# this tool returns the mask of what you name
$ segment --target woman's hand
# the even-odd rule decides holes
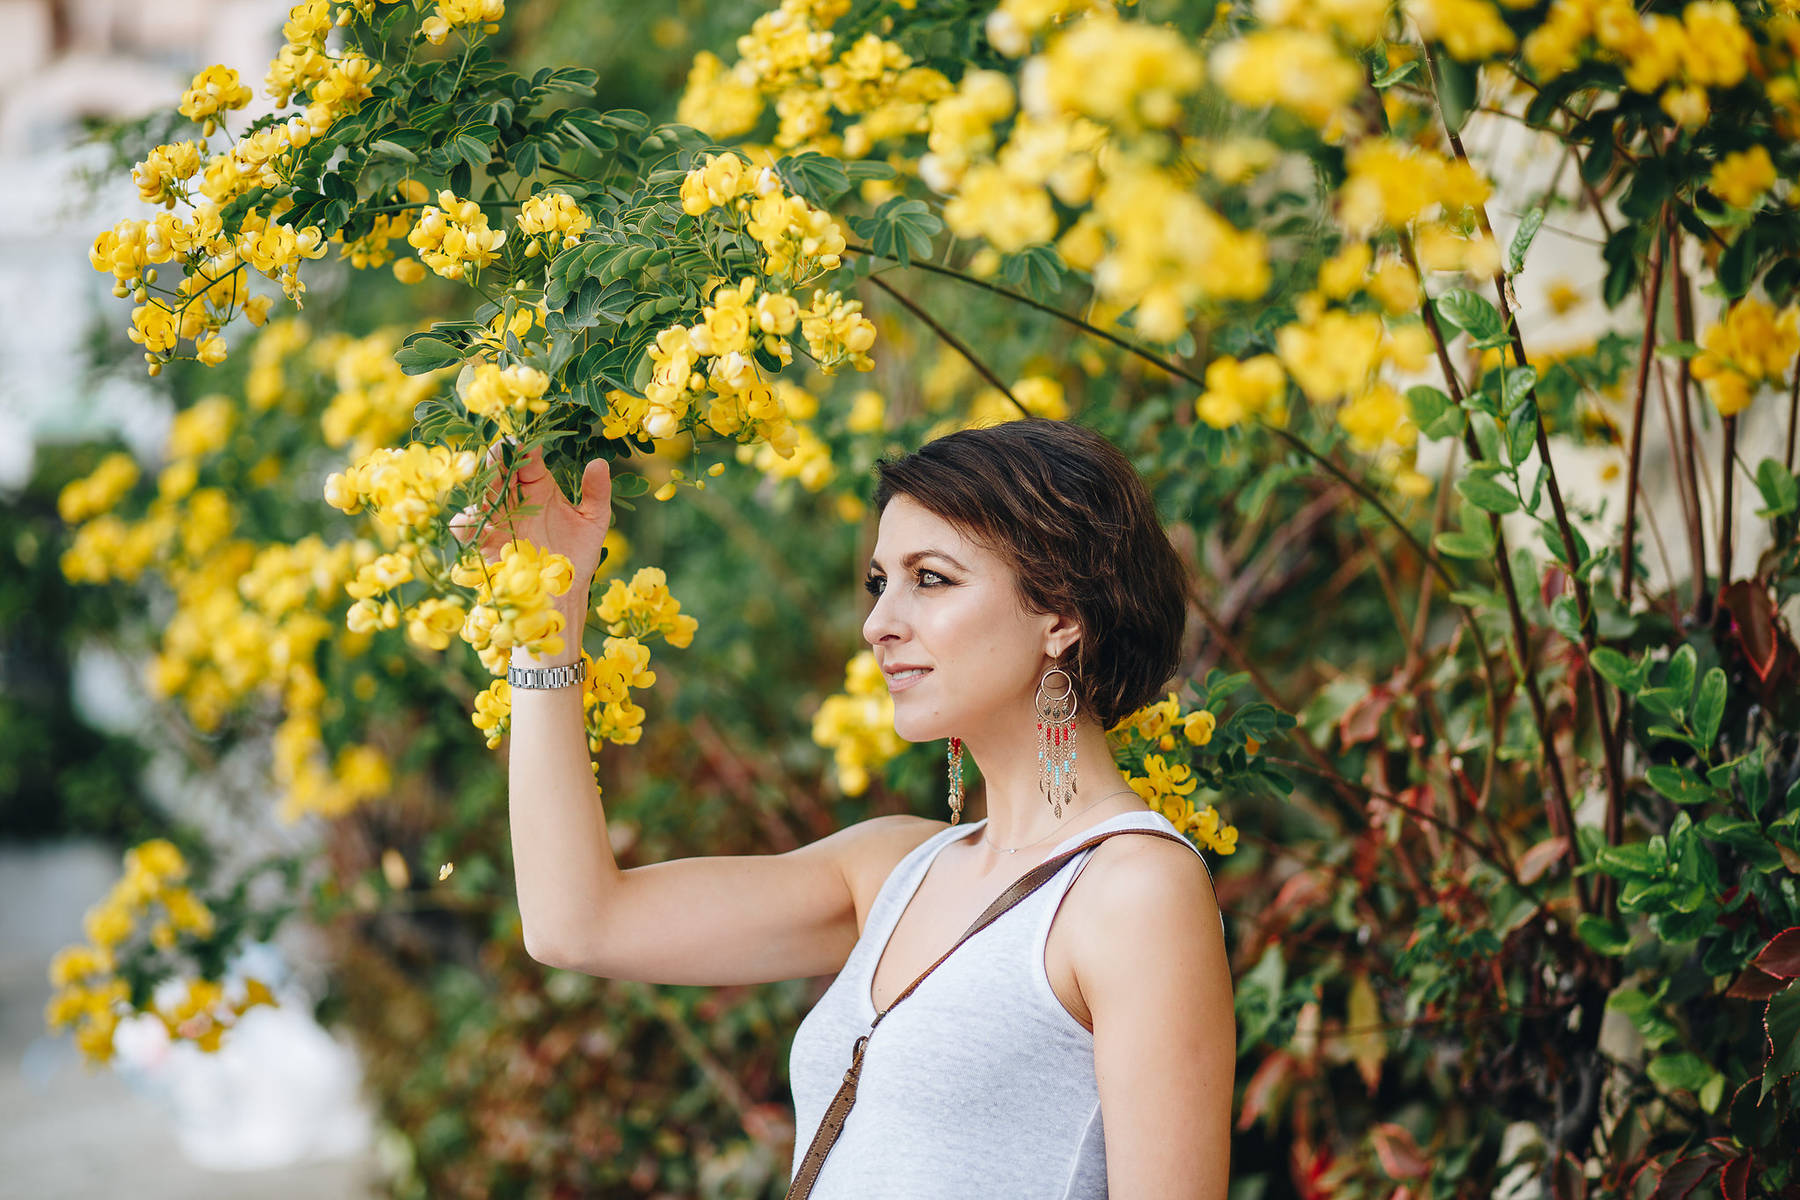
[[[527,455],[516,459],[511,483],[502,497],[503,470],[490,487],[482,506],[465,507],[449,524],[454,537],[467,546],[486,516],[486,527],[481,529],[479,547],[487,562],[498,563],[504,545],[521,538],[544,550],[560,553],[569,559],[574,577],[570,593],[585,608],[588,588],[601,560],[601,549],[610,525],[611,478],[608,460],[598,457],[587,464],[582,479],[582,498],[579,506],[570,503],[546,468],[540,448],[534,447]],[[501,467],[500,442],[488,449],[487,458],[497,469]],[[522,506],[535,506],[537,511],[521,514],[516,510]]]

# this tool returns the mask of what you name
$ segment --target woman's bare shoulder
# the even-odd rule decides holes
[[[841,831],[842,843],[839,859],[840,865],[855,897],[859,926],[883,883],[902,859],[934,835],[950,827],[946,821],[909,814],[888,814],[867,819]]]

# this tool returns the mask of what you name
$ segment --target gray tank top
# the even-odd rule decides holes
[[[1105,1150],[1091,1034],[1065,1010],[1051,987],[1043,962],[1048,933],[1061,900],[1097,847],[1072,857],[1052,878],[957,949],[881,1021],[867,1044],[855,1103],[814,1184],[812,1200],[1090,1200],[1107,1196]],[[958,838],[979,836],[986,819],[938,831],[903,858],[880,887],[861,936],[834,981],[797,1028],[789,1054],[797,1133],[791,1170],[796,1173],[850,1062],[853,1045],[877,1017],[871,994],[873,968],[938,851]],[[1178,833],[1160,812],[1119,813],[1060,842],[1049,858],[1108,828],[1152,828]]]

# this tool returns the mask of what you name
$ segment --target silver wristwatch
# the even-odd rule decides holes
[[[558,688],[581,683],[585,678],[585,660],[577,660],[573,663],[548,667],[522,667],[509,664],[507,678],[509,685],[514,688],[543,689]]]

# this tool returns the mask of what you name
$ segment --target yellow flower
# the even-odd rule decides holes
[[[242,84],[236,71],[221,65],[213,65],[197,74],[181,99],[178,110],[191,120],[204,123],[204,132],[210,136],[215,126],[214,116],[219,112],[244,107],[252,97],[251,89]]]
[[[1708,179],[1708,188],[1728,204],[1738,209],[1754,209],[1776,181],[1776,172],[1767,148],[1759,144],[1746,151],[1729,153],[1715,165]]]
[[[1267,412],[1275,425],[1285,424],[1287,379],[1278,359],[1269,354],[1261,354],[1241,361],[1228,357],[1217,358],[1207,366],[1206,377],[1207,389],[1196,402],[1196,416],[1213,427],[1223,429],[1239,424],[1258,414]]]

